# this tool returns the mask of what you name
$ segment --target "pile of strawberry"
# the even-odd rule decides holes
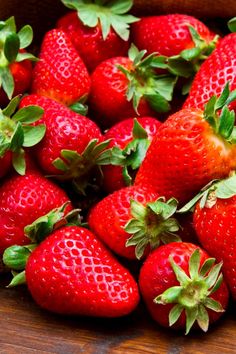
[[[218,36],[196,18],[182,14],[176,14],[138,18],[126,13],[132,8],[132,0],[102,1],[83,1],[61,0],[70,9],[44,37],[36,57],[26,50],[33,40],[32,28],[27,25],[17,32],[14,17],[0,22],[0,250],[4,271],[11,271],[13,276],[9,286],[26,283],[33,298],[43,308],[56,313],[105,317],[115,317],[127,315],[135,309],[142,297],[148,310],[156,321],[166,327],[185,328],[187,334],[193,326],[207,331],[209,324],[216,321],[227,308],[229,297],[236,299],[236,134],[235,126],[236,90],[236,33]],[[136,261],[139,274],[132,274],[128,260]],[[235,19],[231,19],[229,27],[235,31]]]

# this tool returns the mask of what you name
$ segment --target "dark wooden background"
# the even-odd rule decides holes
[[[79,353],[94,354],[126,353],[189,354],[228,354],[236,353],[236,327],[235,304],[231,303],[227,312],[219,322],[211,328],[207,334],[200,332],[195,332],[187,336],[159,327],[151,318],[142,303],[134,313],[124,318],[109,320],[80,317],[65,317],[49,313],[41,309],[34,303],[25,287],[10,289],[5,288],[6,280],[5,276],[1,275],[0,288],[0,354],[32,354],[36,353],[75,354]]]

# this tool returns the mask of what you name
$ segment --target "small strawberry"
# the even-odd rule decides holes
[[[53,29],[45,34],[41,47],[41,50],[39,56],[40,60],[36,64],[33,73],[32,92],[37,94],[46,96],[54,99],[69,106],[84,98],[88,95],[90,88],[90,77],[84,64],[65,32],[59,29]]]
[[[31,105],[27,107],[18,109],[20,98],[21,97],[17,96],[13,98],[5,109],[0,110],[0,157],[1,167],[0,178],[6,175],[10,169],[11,164],[17,172],[22,175],[25,173],[26,166],[25,157],[25,149],[30,148],[40,142],[44,136],[46,128],[44,124],[40,124],[36,127],[33,126],[33,123],[39,120],[43,113],[43,109],[35,105]]]
[[[220,97],[213,96],[206,106],[204,111],[196,108],[189,108],[183,109],[169,117],[161,126],[151,144],[136,176],[135,184],[148,184],[160,194],[168,198],[173,197],[177,199],[181,205],[191,199],[202,187],[212,180],[227,177],[231,170],[236,169],[236,161],[235,156],[236,150],[234,128],[234,112],[228,109],[226,105],[235,100],[235,92],[229,93],[229,85],[226,85],[225,89]],[[221,113],[217,113],[220,109]]]
[[[155,116],[155,112],[165,113],[171,108],[169,103],[172,99],[173,90],[176,82],[176,76],[171,74],[156,75],[156,64],[155,53],[144,58],[145,51],[139,52],[136,47],[132,45],[128,53],[128,57],[116,57],[108,59],[98,65],[92,74],[91,79],[91,92],[89,97],[89,101],[94,115],[101,125],[107,128],[120,121],[138,114],[141,116]]]
[[[58,186],[35,171],[29,171],[24,176],[16,175],[16,174],[7,179],[0,187],[0,254],[8,247],[15,244],[20,245],[29,243],[29,239],[26,237],[24,229],[26,225],[31,224],[34,220],[66,202],[69,202],[69,199],[64,191]],[[68,205],[68,211],[72,208]]]
[[[121,256],[131,259],[141,258],[150,249],[156,248],[161,242],[164,243],[181,240],[175,233],[179,230],[179,223],[172,217],[176,210],[177,206],[177,200],[171,199],[167,202],[156,193],[149,189],[142,186],[133,186],[123,188],[109,195],[96,204],[91,210],[88,217],[88,224],[92,231],[108,246],[116,253]]]
[[[31,54],[26,52],[25,48],[31,44],[33,37],[33,33],[32,29],[29,25],[25,25],[17,34],[16,30],[16,26],[14,17],[10,17],[5,21],[1,21],[0,32],[1,41],[0,48],[0,107],[3,107],[8,104],[12,97],[25,92],[30,88],[32,73],[32,68],[31,61],[38,60]]]
[[[91,171],[98,169],[98,174],[100,170],[96,165],[96,160],[107,144],[106,142],[102,142],[103,138],[99,128],[92,120],[73,111],[64,105],[50,98],[34,94],[24,97],[21,101],[21,107],[28,107],[28,105],[37,105],[43,108],[44,112],[41,120],[35,124],[44,123],[46,127],[46,133],[44,138],[41,142],[35,149],[35,154],[39,165],[45,173],[52,175],[61,180],[73,180],[78,188],[84,189],[86,187]]]
[[[230,82],[230,90],[232,91],[236,89],[236,65],[235,61],[236,51],[236,33],[231,33],[226,36],[222,39],[217,47],[209,57],[202,65],[194,80],[190,90],[189,95],[184,105],[185,108],[189,108],[194,107],[202,109],[208,101],[212,95],[220,96],[227,82]],[[229,106],[235,110],[236,110],[236,100]]]
[[[103,139],[107,140],[111,139],[109,145],[110,149],[105,152],[107,155],[107,161],[103,161],[104,165],[102,169],[103,173],[103,185],[106,192],[110,193],[121,188],[132,184],[136,172],[145,156],[148,147],[152,139],[161,125],[161,122],[154,118],[150,117],[144,117],[136,119],[130,118],[122,121],[113,126],[105,134]],[[111,163],[107,165],[104,163],[106,162]]]
[[[207,186],[191,201],[180,210],[182,212],[192,208],[195,204],[193,215],[193,224],[200,243],[205,250],[219,261],[223,261],[223,265],[222,269],[223,273],[234,299],[236,299],[236,271],[235,267],[236,233],[236,176],[234,175],[227,179],[219,181],[214,181]]]
[[[99,63],[111,57],[122,56],[127,54],[129,46],[129,24],[139,20],[135,17],[126,13],[132,8],[132,0],[100,1],[84,1],[62,0],[62,3],[69,8],[75,10],[66,14],[58,20],[57,27],[61,29],[67,33],[76,49],[89,70],[93,71]]]
[[[203,331],[207,331],[209,324],[217,321],[227,307],[229,295],[227,287],[220,272],[222,264],[221,263],[214,265],[215,259],[209,257],[207,253],[196,245],[190,243],[174,242],[160,247],[151,253],[146,260],[141,268],[139,280],[140,290],[147,307],[154,320],[164,327],[172,326],[176,329],[182,329],[186,328],[187,335],[192,327],[198,325]]]
[[[33,298],[39,306],[52,312],[63,314],[81,315],[101,317],[118,317],[126,315],[133,311],[136,307],[139,301],[139,294],[137,285],[134,279],[128,271],[122,266],[96,237],[88,230],[82,227],[74,225],[60,227],[52,232],[48,237],[41,242],[39,246],[33,244],[22,247],[11,247],[6,250],[4,254],[4,263],[17,271],[9,286],[14,286],[26,282],[29,290]]]

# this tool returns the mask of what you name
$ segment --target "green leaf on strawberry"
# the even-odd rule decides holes
[[[236,17],[233,17],[233,18],[229,20],[227,24],[230,31],[232,32],[236,32]]]

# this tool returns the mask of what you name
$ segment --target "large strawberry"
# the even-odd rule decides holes
[[[106,192],[110,193],[121,188],[132,184],[136,173],[141,163],[144,158],[149,145],[152,139],[161,125],[161,122],[154,118],[150,117],[143,117],[137,119],[129,118],[116,124],[107,131],[104,136],[105,141],[111,139],[109,145],[110,149],[106,151],[107,159],[103,161],[104,165],[102,169],[103,173],[103,185]]]
[[[96,160],[100,153],[104,148],[103,138],[99,128],[92,120],[73,111],[64,105],[50,98],[32,94],[23,98],[21,102],[21,107],[26,107],[29,105],[38,105],[44,109],[44,113],[41,119],[35,124],[43,123],[47,126],[45,137],[35,150],[36,157],[39,164],[45,173],[56,176],[62,180],[72,180],[76,182],[77,187],[83,189],[87,184],[91,172],[96,166]]]
[[[227,82],[230,82],[230,89],[233,90],[236,88],[236,65],[235,61],[236,51],[236,33],[231,33],[226,36],[222,39],[217,47],[205,62],[203,63],[192,84],[189,95],[184,105],[185,108],[190,107],[194,107],[202,109],[208,101],[212,95],[220,96]],[[235,102],[230,106],[235,110],[236,106]]]
[[[214,95],[210,100],[206,106],[204,111],[196,108],[189,108],[183,109],[169,117],[161,126],[151,144],[137,174],[135,184],[148,184],[166,198],[175,197],[181,204],[189,200],[205,185],[213,179],[227,177],[231,170],[236,169],[236,161],[235,157],[236,151],[234,128],[234,112],[227,109],[227,104],[235,99],[235,92],[229,93],[229,88],[227,84],[222,94],[218,99]],[[217,111],[221,111],[220,115]]]
[[[11,247],[6,250],[4,254],[4,263],[18,272],[11,282],[10,286],[14,286],[25,281],[34,299],[41,307],[50,311],[62,314],[94,316],[99,317],[118,317],[126,315],[133,311],[139,302],[139,294],[137,284],[129,272],[122,266],[96,237],[88,230],[80,226],[72,225],[70,226],[62,226],[55,230],[43,241],[37,247],[34,243],[24,247]]]
[[[17,175],[16,174],[7,179],[0,187],[0,254],[8,247],[15,244],[21,245],[29,243],[29,239],[25,235],[24,229],[26,225],[31,224],[34,220],[43,215],[48,213],[50,210],[60,206],[64,203],[70,201],[66,194],[62,189],[52,182],[44,177],[36,171],[31,170],[23,176]],[[68,205],[68,210],[71,210],[71,205]]]
[[[205,188],[191,201],[181,210],[183,212],[191,208],[196,204],[193,215],[193,224],[200,243],[209,253],[219,261],[223,261],[223,265],[222,269],[226,280],[229,286],[234,299],[236,299],[236,271],[235,267],[236,261],[235,257],[236,243],[236,176],[234,175],[225,180],[217,181],[210,184]]]
[[[46,33],[41,46],[41,50],[39,56],[40,59],[37,63],[34,69],[33,73],[32,92],[49,97],[70,106],[80,100],[85,99],[89,92],[90,88],[90,78],[86,68],[82,60],[65,32],[59,29],[54,29]]]
[[[171,108],[169,103],[172,99],[173,90],[176,82],[176,76],[172,74],[166,74],[156,75],[156,64],[155,53],[144,58],[145,51],[139,52],[136,47],[132,45],[130,49],[127,57],[116,57],[108,59],[98,65],[92,74],[91,79],[91,91],[89,99],[95,118],[105,127],[109,127],[120,121],[137,115],[137,111],[140,116],[155,116],[155,112],[166,112]]]
[[[16,26],[14,17],[10,17],[5,21],[1,21],[0,36],[1,37],[0,52],[0,108],[6,105],[12,97],[25,92],[30,88],[32,72],[32,68],[31,61],[37,59],[31,54],[26,52],[25,48],[31,44],[33,37],[33,33],[32,29],[29,25],[25,25],[19,32],[16,32]]]
[[[123,188],[109,195],[96,204],[90,211],[88,219],[88,223],[91,230],[115,252],[121,256],[131,259],[139,259],[151,249],[157,248],[160,243],[166,243],[181,239],[175,234],[179,229],[179,225],[176,219],[172,217],[176,210],[177,206],[177,200],[171,199],[167,202],[156,193],[149,189],[142,186],[132,186]]]
[[[179,242],[161,246],[150,254],[141,268],[139,280],[140,290],[148,309],[155,320],[164,327],[172,326],[177,329],[182,329],[186,328],[187,335],[192,327],[200,327],[203,331],[207,331],[209,324],[217,321],[227,307],[229,295],[227,287],[220,272],[222,264],[221,263],[214,265],[215,259],[210,257],[204,250],[194,244]]]
[[[100,62],[112,57],[126,55],[129,47],[129,24],[138,20],[136,17],[126,14],[132,6],[132,0],[121,0],[101,2],[95,1],[84,1],[62,0],[63,4],[74,11],[68,13],[59,19],[57,23],[57,27],[62,29],[67,33],[79,54],[90,71],[93,71]]]

